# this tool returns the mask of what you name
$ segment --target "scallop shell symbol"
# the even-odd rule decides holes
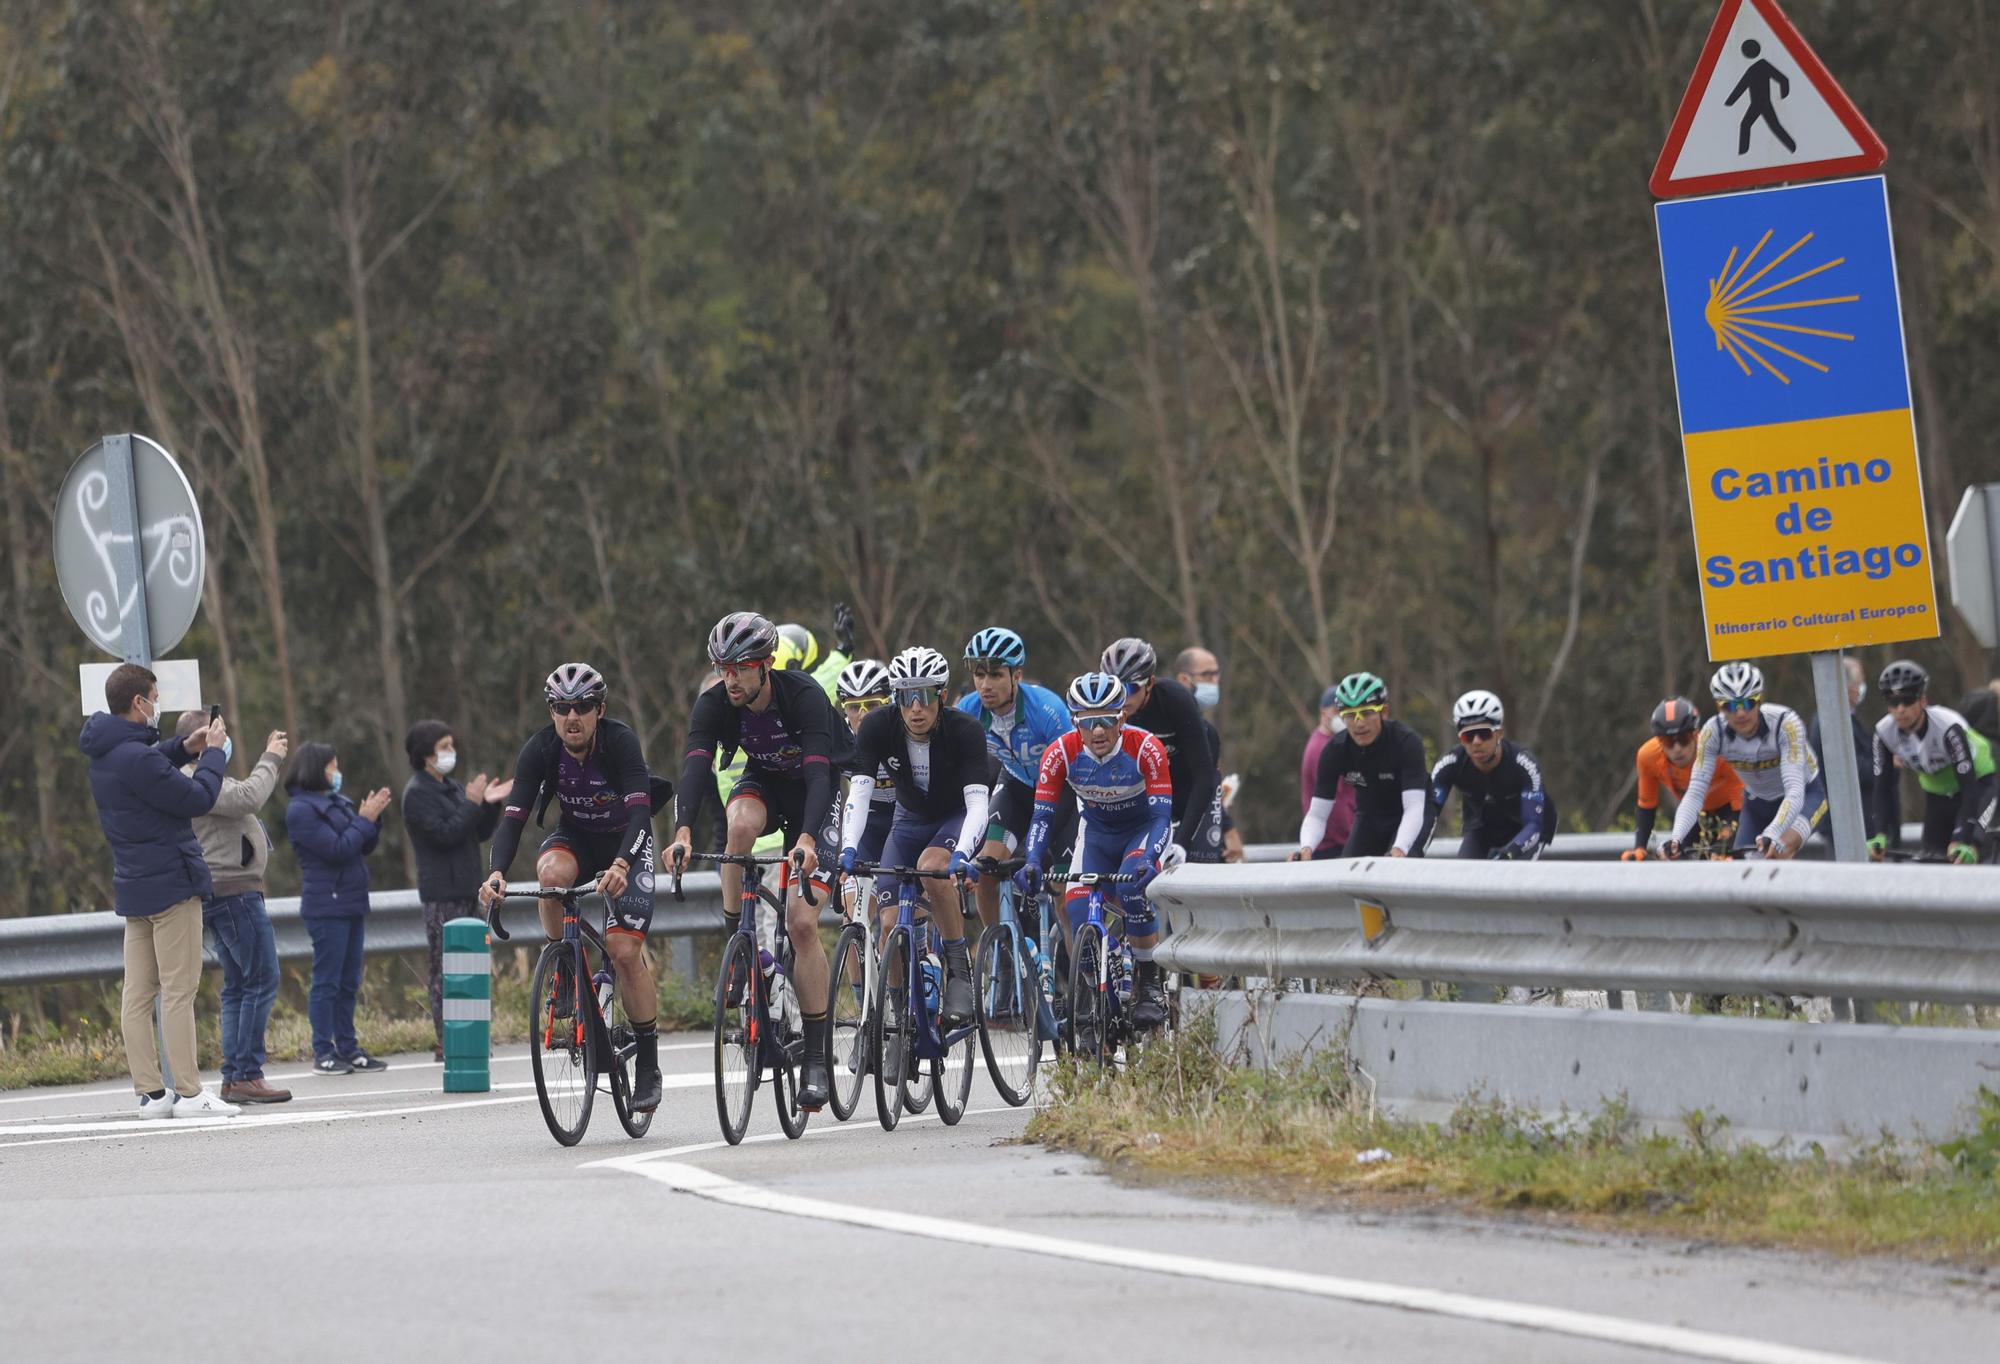
[[[1750,365],[1753,361],[1783,384],[1792,383],[1782,363],[1789,360],[1826,374],[1830,366],[1781,342],[1774,334],[1852,343],[1852,333],[1770,319],[1768,315],[1832,307],[1859,301],[1859,294],[1788,300],[1783,292],[1847,263],[1842,256],[1760,288],[1761,281],[1814,239],[1810,231],[1748,278],[1744,278],[1774,235],[1769,230],[1739,263],[1733,247],[1718,276],[1709,280],[1709,297],[1702,315],[1716,336],[1717,349],[1727,351],[1747,377],[1753,374]],[[1807,345],[1803,339],[1793,341],[1791,345]]]

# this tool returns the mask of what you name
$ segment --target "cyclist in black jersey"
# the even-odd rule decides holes
[[[1166,750],[1173,789],[1173,840],[1189,863],[1220,863],[1222,859],[1222,810],[1220,782],[1202,711],[1192,692],[1172,679],[1158,677],[1158,654],[1146,640],[1130,637],[1113,642],[1100,657],[1101,670],[1119,678],[1129,688],[1123,711],[1123,724],[1152,733]]]
[[[1323,835],[1342,778],[1346,779],[1357,796],[1354,826],[1341,856],[1421,856],[1435,817],[1422,738],[1399,721],[1387,717],[1388,693],[1386,682],[1369,672],[1351,674],[1336,685],[1335,704],[1347,730],[1331,739],[1321,752],[1312,798],[1300,830],[1301,847],[1287,860],[1309,860]]]
[[[1557,811],[1545,788],[1539,764],[1529,752],[1504,736],[1504,710],[1500,699],[1491,691],[1473,690],[1456,701],[1453,714],[1461,746],[1444,755],[1431,771],[1432,802],[1441,814],[1454,787],[1462,793],[1462,837],[1458,855],[1460,859],[1527,860],[1538,858],[1553,836]]]
[[[608,913],[604,941],[617,978],[617,988],[638,1044],[631,1108],[650,1113],[662,1102],[662,1081],[657,1058],[657,981],[643,949],[653,915],[654,859],[651,819],[654,785],[635,731],[605,715],[608,686],[595,669],[584,663],[567,663],[550,673],[544,687],[552,722],[528,739],[517,760],[511,795],[492,842],[489,876],[478,895],[487,908],[500,898],[531,809],[540,825],[551,803],[558,805],[558,824],[538,848],[536,871],[541,887],[561,890],[596,875]],[[562,907],[554,898],[537,901],[543,930],[552,941],[562,935]],[[557,989],[564,1008],[575,992],[566,985]]]
[[[794,880],[787,902],[787,924],[794,955],[791,971],[804,1022],[806,1050],[798,1092],[798,1106],[810,1112],[825,1106],[829,1088],[828,960],[817,929],[819,910],[804,898],[802,880],[816,876],[830,886],[831,875],[819,875],[820,843],[838,839],[837,773],[852,760],[852,737],[820,683],[801,671],[773,671],[772,660],[778,646],[777,628],[766,618],[749,611],[727,615],[710,631],[707,654],[722,678],[698,698],[691,716],[678,797],[675,840],[668,850],[669,866],[683,867],[691,850],[692,830],[703,804],[721,801],[713,775],[718,753],[726,764],[740,748],[747,760],[726,808],[726,852],[747,853],[766,832],[781,831]],[[741,893],[741,868],[721,866],[724,916],[733,922]]]

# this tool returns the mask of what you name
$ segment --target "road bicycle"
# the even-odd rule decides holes
[[[978,859],[975,864],[982,875],[1000,878],[1000,919],[982,933],[976,955],[977,1018],[982,1050],[989,1074],[1002,1098],[1012,1106],[1024,1105],[1031,1098],[1045,1048],[1053,1055],[1067,1044],[1057,1016],[1062,1005],[1054,960],[1060,937],[1049,895],[1032,896],[1028,919],[1022,920],[1019,900],[1007,878],[1026,863],[1019,857],[1007,860]]]
[[[646,1135],[654,1113],[633,1111],[631,1104],[637,1040],[616,987],[615,975],[601,930],[578,915],[577,900],[596,891],[598,877],[568,888],[545,888],[536,883],[507,884],[486,915],[489,930],[500,942],[511,939],[501,920],[505,899],[558,899],[562,906],[562,937],[545,944],[534,968],[529,995],[529,1041],[531,1065],[541,1111],[554,1138],[565,1147],[574,1145],[585,1135],[600,1082],[608,1088],[623,1129],[634,1139]]]
[[[810,1115],[798,1106],[798,1079],[804,1056],[804,1035],[777,1026],[779,1014],[772,1009],[774,988],[789,988],[790,953],[782,895],[797,864],[789,855],[693,853],[690,859],[717,865],[735,865],[743,870],[737,926],[723,947],[714,996],[714,1065],[716,1109],[722,1132],[729,1145],[739,1144],[745,1135],[757,1088],[768,1078],[773,1087],[780,1125],[788,1139],[800,1138]],[[760,902],[775,911],[777,937],[770,949],[774,966],[768,977],[761,963],[756,924]],[[764,867],[786,863],[777,896],[761,884]],[[680,866],[672,869],[671,889],[676,901],[683,901]],[[801,883],[808,904],[816,904],[809,878]]]
[[[946,1027],[943,1012],[945,970],[937,951],[936,930],[928,920],[919,925],[916,914],[923,879],[945,879],[942,870],[864,863],[856,865],[854,874],[893,879],[897,885],[898,916],[878,955],[869,1021],[862,1030],[869,1043],[869,1068],[873,1081],[878,1119],[885,1130],[893,1130],[909,1104],[907,1090],[923,1088],[923,1071],[928,1065],[928,1098],[936,1101],[939,1119],[952,1126],[963,1116],[971,1089],[976,1022]]]
[[[1131,1021],[1134,974],[1132,954],[1122,932],[1111,929],[1104,917],[1105,887],[1141,883],[1152,878],[1134,873],[1067,873],[1050,873],[1045,880],[1087,888],[1084,917],[1077,927],[1070,953],[1069,1027],[1071,1048],[1079,1060],[1108,1068],[1113,1066],[1122,1047],[1139,1045],[1144,1034]]]

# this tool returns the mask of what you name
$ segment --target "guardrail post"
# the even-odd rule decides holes
[[[442,958],[444,1078],[444,1091],[484,1093],[490,1091],[491,962],[487,925],[479,918],[461,917],[444,924]]]

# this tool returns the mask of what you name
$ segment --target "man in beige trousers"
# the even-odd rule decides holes
[[[142,665],[126,663],[113,670],[106,682],[106,708],[84,722],[78,745],[90,759],[90,786],[114,860],[114,910],[125,922],[122,1018],[124,1041],[142,1118],[233,1116],[240,1111],[200,1085],[196,1063],[194,1001],[202,966],[202,901],[212,893],[212,880],[190,821],[213,808],[224,776],[226,726],[219,719],[185,739],[160,740],[158,678]],[[173,1089],[165,1087],[151,1018],[156,1000]],[[177,770],[194,759],[191,775]]]

